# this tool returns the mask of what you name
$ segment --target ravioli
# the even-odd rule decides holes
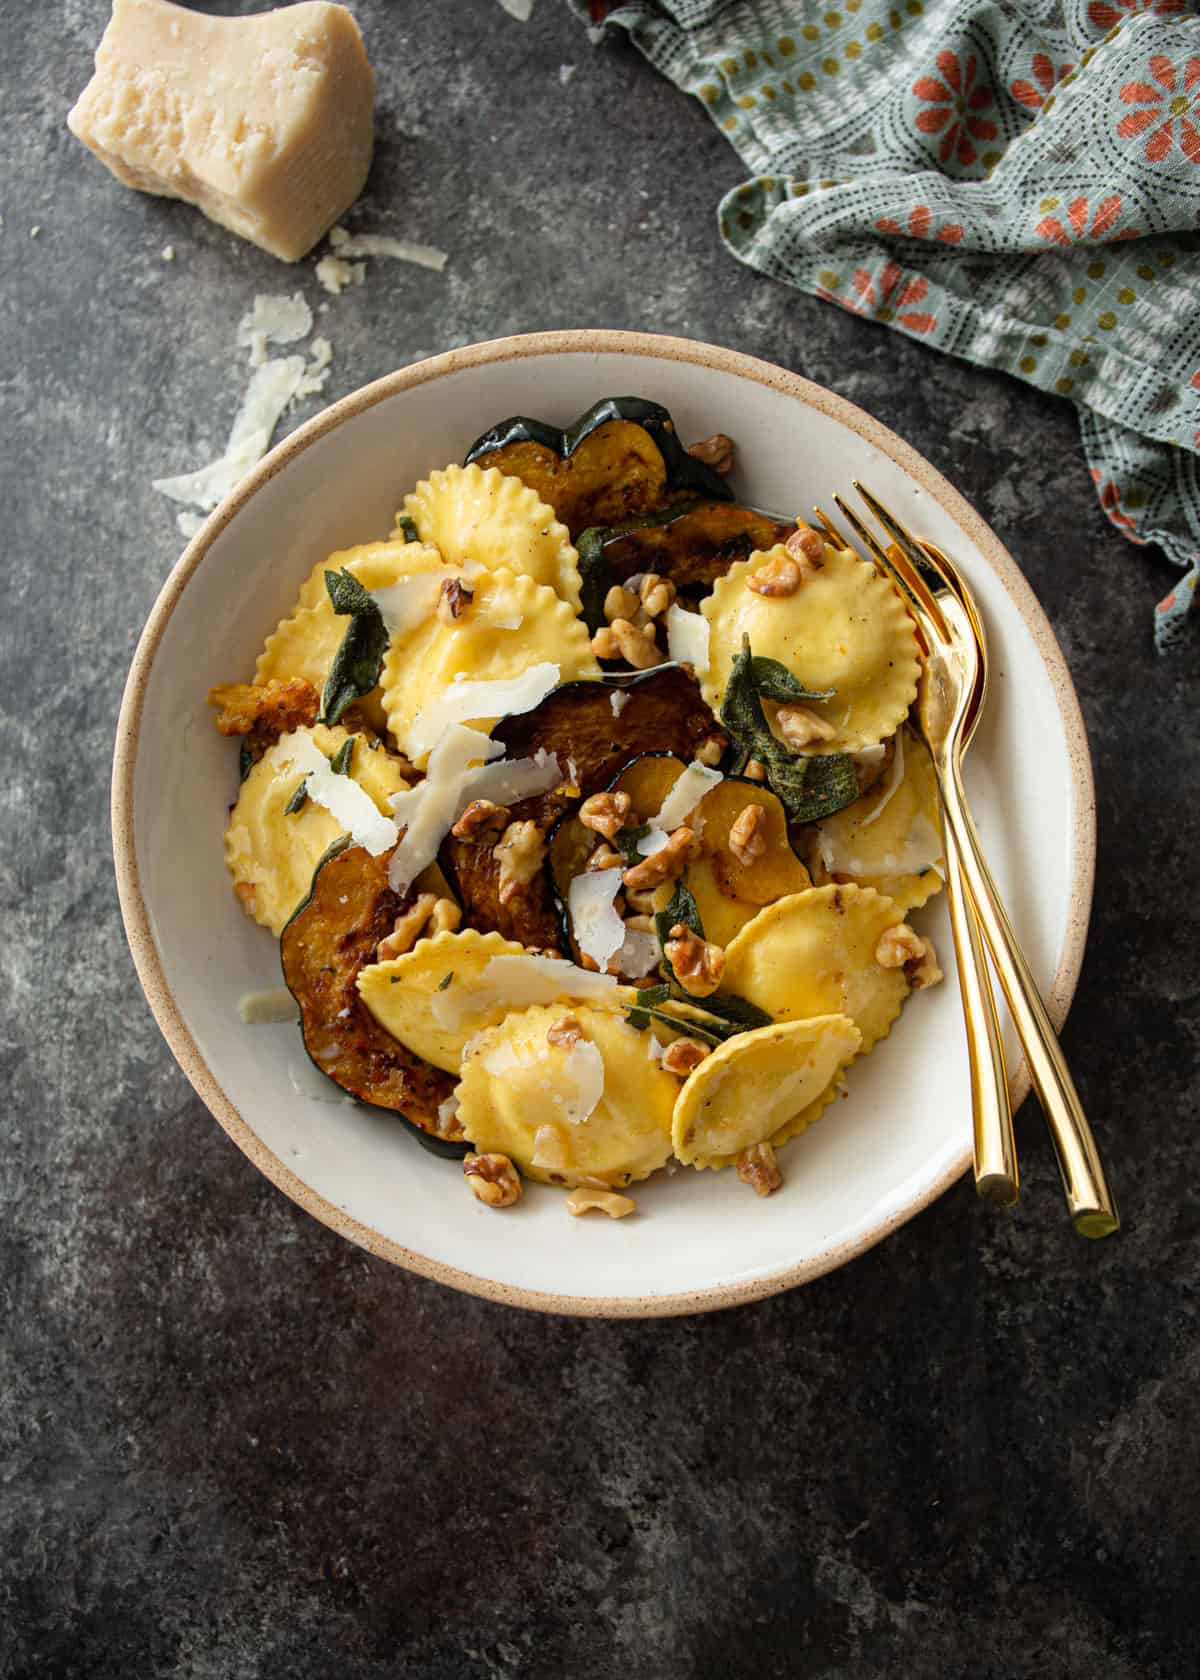
[[[894,901],[867,887],[828,885],[795,893],[760,911],[726,949],[726,966],[722,989],[744,997],[778,1020],[791,1021],[832,1014],[849,1016],[861,1033],[864,1053],[888,1033],[910,988],[903,969],[884,969],[874,958],[882,932],[904,920]]]
[[[651,1057],[651,1035],[629,1025],[621,1013],[586,1005],[561,1004],[518,1010],[478,1035],[469,1045],[458,1090],[459,1122],[478,1151],[507,1154],[526,1176],[545,1182],[572,1185],[584,1183],[621,1188],[654,1172],[670,1159],[672,1115],[680,1084]],[[569,1018],[582,1032],[578,1045],[551,1044],[547,1033]]]
[[[744,1149],[767,1140],[776,1145],[795,1135],[815,1119],[831,1099],[838,1076],[861,1046],[860,1030],[843,1014],[777,1023],[743,1033],[719,1046],[692,1072],[681,1089],[674,1110],[672,1138],[676,1157],[695,1168],[718,1168],[733,1164]]]
[[[451,577],[437,551],[425,545],[397,543],[368,545],[334,554],[316,567],[302,588],[297,605],[269,637],[256,664],[254,681],[262,684],[274,678],[304,678],[321,693],[349,624],[349,616],[335,614],[325,583],[325,572],[347,569],[368,591],[389,588],[416,574],[444,572]],[[380,734],[387,727],[378,687],[357,703],[366,719]],[[436,601],[435,593],[429,602],[431,614]]]
[[[404,750],[414,722],[458,680],[477,682],[509,682],[537,666],[557,665],[559,683],[601,675],[586,628],[570,606],[547,587],[505,569],[479,574],[473,582],[473,598],[460,618],[446,623],[439,615],[393,633],[382,671],[383,711],[396,743]],[[471,727],[489,731],[510,706],[493,715],[469,720]],[[429,752],[414,753],[412,762],[424,765]]]
[[[802,702],[835,730],[834,737],[813,743],[816,752],[854,752],[890,737],[904,719],[916,694],[920,669],[915,629],[896,591],[869,562],[826,544],[820,571],[806,577],[791,597],[763,597],[748,587],[755,574],[788,552],[782,545],[738,563],[715,586],[700,608],[710,624],[710,664],[702,689],[707,702],[717,713],[734,664],[747,637],[753,654],[778,661],[809,690],[835,690],[829,700]],[[763,708],[773,726],[778,705],[766,700]]]
[[[497,468],[453,465],[433,473],[406,497],[400,516],[411,520],[422,541],[436,547],[447,562],[456,564],[468,559],[489,570],[505,569],[553,589],[563,601],[578,610],[581,604],[581,584],[577,554],[567,529],[545,502],[518,478],[501,473]]]
[[[289,813],[286,809],[304,779],[304,771],[290,763],[289,748],[296,735],[308,737],[325,756],[331,758],[353,737],[343,728],[318,725],[281,737],[251,769],[243,782],[225,829],[225,860],[239,897],[255,920],[277,936],[310,888],[314,869],[331,844],[345,832],[339,820],[312,799],[306,799],[299,809]],[[391,815],[390,797],[408,787],[395,758],[384,749],[372,746],[365,735],[356,736],[348,774],[370,797],[380,812]]]
[[[907,726],[897,734],[892,771],[861,800],[813,826],[808,862],[816,882],[849,881],[873,888],[891,898],[902,913],[921,906],[942,888],[944,863],[939,825],[939,804],[936,779],[930,753],[922,740]]]
[[[409,953],[361,969],[357,981],[358,992],[375,1021],[410,1050],[434,1066],[455,1074],[459,1071],[464,1047],[474,1033],[501,1020],[505,1012],[505,1004],[497,1002],[455,1022],[445,1007],[452,986],[461,991],[479,981],[493,956],[523,953],[524,948],[494,932],[463,931],[442,933],[419,940]]]

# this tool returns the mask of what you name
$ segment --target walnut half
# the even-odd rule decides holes
[[[738,1158],[736,1170],[739,1180],[750,1185],[760,1197],[769,1196],[781,1187],[783,1180],[773,1145],[768,1142],[761,1142],[742,1151]]]
[[[709,996],[718,989],[725,970],[725,954],[721,947],[700,938],[694,931],[683,924],[677,924],[670,931],[664,952],[682,987],[693,996]]]
[[[503,1208],[513,1205],[520,1200],[522,1192],[521,1180],[511,1160],[502,1153],[468,1154],[463,1160],[463,1171],[469,1187],[476,1199],[493,1208]]]

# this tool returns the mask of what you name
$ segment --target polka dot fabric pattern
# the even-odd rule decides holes
[[[932,0],[832,0],[827,9],[786,0],[572,0],[595,24],[623,28],[660,72],[702,101],[754,174],[720,203],[720,233],[733,254],[762,272],[968,361],[1001,369],[1075,403],[1088,461],[1106,517],[1133,542],[1158,544],[1184,575],[1155,612],[1159,647],[1180,640],[1200,583],[1200,271],[1200,9],[1195,0],[1019,0],[941,5]]]

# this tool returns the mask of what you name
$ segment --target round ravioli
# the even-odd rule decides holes
[[[303,587],[296,608],[278,626],[268,639],[256,664],[254,681],[261,684],[273,679],[304,678],[321,693],[351,620],[334,612],[325,583],[325,572],[346,569],[368,590],[389,588],[419,574],[430,574],[431,581],[428,617],[433,615],[437,600],[436,575],[453,576],[436,551],[426,545],[397,543],[369,545],[335,554],[315,568]],[[387,724],[378,687],[358,703],[370,726],[382,733]]]
[[[448,1072],[459,1072],[464,1046],[476,1032],[502,1019],[506,1008],[501,1001],[483,1002],[465,1012],[459,1007],[459,998],[478,990],[486,966],[495,955],[524,955],[524,947],[502,937],[499,933],[462,930],[420,939],[410,951],[396,958],[366,966],[358,974],[357,987],[365,1005],[379,1025],[425,1061]]]
[[[333,758],[351,737],[344,728],[318,725],[282,736],[249,771],[230,814],[225,831],[225,859],[240,900],[254,919],[277,936],[310,888],[315,867],[331,844],[345,832],[341,823],[323,807],[307,797],[297,810],[287,811],[305,774],[291,762],[288,748],[297,735],[307,736],[326,757]],[[390,797],[408,787],[395,759],[386,750],[370,745],[366,736],[355,736],[348,774],[364,789],[382,813],[391,815]]]
[[[914,627],[895,589],[866,560],[826,544],[820,570],[806,577],[792,596],[761,596],[748,586],[758,572],[787,553],[782,546],[754,554],[719,579],[701,608],[710,625],[710,668],[703,685],[704,698],[716,713],[746,637],[754,655],[777,660],[809,690],[834,690],[829,700],[802,702],[835,730],[835,736],[812,744],[818,752],[854,752],[891,736],[905,717],[916,694],[920,668]],[[779,706],[768,700],[763,707],[772,723]]]
[[[672,1114],[680,1085],[651,1056],[651,1035],[629,1025],[621,1012],[586,1005],[559,1005],[521,1009],[478,1035],[468,1047],[457,1092],[461,1127],[479,1152],[503,1152],[531,1179],[569,1185],[584,1183],[620,1187],[650,1175],[670,1159]]]
[[[854,804],[813,826],[809,859],[815,882],[852,882],[873,888],[892,899],[903,914],[924,904],[942,888],[944,863],[939,825],[939,800],[933,764],[925,743],[906,725],[895,737],[895,755],[887,778]]]
[[[535,666],[556,665],[559,683],[601,675],[584,622],[552,589],[503,569],[477,575],[472,583],[473,597],[459,618],[446,623],[439,615],[393,633],[382,671],[383,708],[390,731],[403,751],[417,717],[444,696],[455,682],[510,684]],[[513,709],[498,690],[496,709],[489,716],[457,720],[486,731]],[[410,750],[414,763],[425,764],[429,750]]]
[[[743,1033],[719,1046],[687,1077],[675,1104],[672,1135],[675,1154],[683,1163],[701,1168],[733,1165],[743,1150],[764,1141],[781,1142],[803,1130],[826,1106],[840,1072],[858,1051],[862,1040],[858,1028],[844,1015],[836,1014],[778,1023]]]
[[[294,611],[329,602],[325,577],[326,572],[347,571],[369,591],[390,587],[406,577],[422,572],[449,569],[438,551],[428,545],[394,538],[385,541],[360,545],[333,553],[315,566],[302,587]]]
[[[882,932],[904,920],[892,900],[865,886],[832,884],[796,893],[761,911],[727,947],[723,989],[744,997],[778,1020],[790,1021],[833,1014],[847,1015],[861,1032],[863,1053],[888,1034],[909,989],[903,969],[885,969],[874,958]]]
[[[547,504],[521,480],[492,468],[453,465],[432,474],[407,496],[400,514],[412,521],[422,541],[436,547],[446,561],[454,565],[468,559],[489,570],[505,569],[553,589],[561,599],[578,610],[582,602],[578,557],[567,530]]]

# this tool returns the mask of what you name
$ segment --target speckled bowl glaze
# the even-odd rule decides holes
[[[853,1259],[928,1204],[969,1167],[971,1126],[966,1060],[955,982],[913,998],[889,1039],[849,1075],[848,1097],[784,1152],[785,1188],[764,1202],[729,1174],[679,1172],[638,1188],[638,1214],[621,1222],[567,1217],[560,1193],[532,1185],[518,1209],[496,1215],[466,1194],[457,1166],[424,1153],[394,1117],[350,1103],[309,1068],[295,1026],[243,1027],[236,1006],[245,991],[280,984],[276,942],[241,916],[224,871],[220,833],[236,784],[236,752],[213,730],[206,688],[251,670],[257,649],[314,563],[333,550],[385,534],[399,496],[423,474],[456,458],[488,424],[520,412],[564,424],[602,395],[638,393],[667,405],[686,439],[725,430],[739,443],[738,495],[780,511],[808,508],[861,477],[912,527],[951,551],[976,592],[990,633],[995,683],[968,762],[968,787],[995,872],[1057,1024],[1065,1016],[1080,970],[1091,900],[1095,843],[1092,777],[1083,725],[1066,665],[1041,608],[995,535],[937,472],[905,443],[851,404],[783,369],[703,343],[617,332],[581,331],[522,336],[460,349],[402,370],[347,397],[286,439],[210,518],[169,575],[133,659],[118,726],[112,794],[115,862],[123,914],[138,974],[161,1029],[194,1088],[237,1144],[274,1183],[317,1218],[375,1254],[458,1289],[545,1311],[601,1316],[651,1316],[717,1309],[795,1286]],[[951,955],[944,907],[938,902],[913,917]],[[1010,1040],[1014,1102],[1025,1094],[1026,1076]]]

